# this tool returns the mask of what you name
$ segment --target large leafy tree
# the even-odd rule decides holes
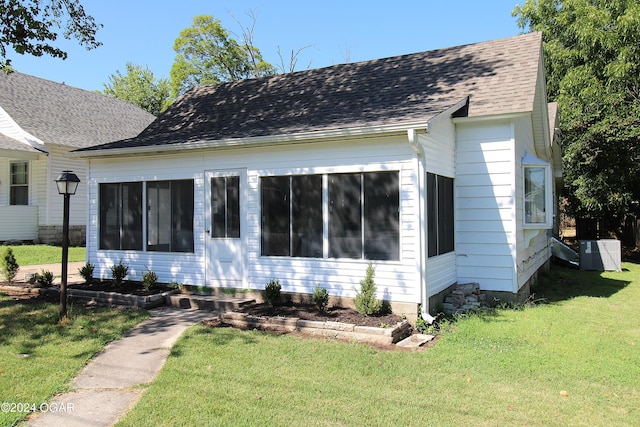
[[[104,84],[103,94],[127,101],[157,116],[169,106],[171,90],[169,80],[164,78],[157,79],[149,68],[131,63],[126,63],[126,73],[122,74],[119,70],[109,77],[109,83]]]
[[[57,58],[66,59],[67,53],[54,44],[60,35],[67,39],[75,38],[79,43],[89,49],[98,47],[101,43],[96,40],[95,36],[99,26],[92,17],[86,14],[79,0],[1,0],[0,5],[0,69],[10,71],[11,60],[7,58],[7,48],[12,48],[17,54],[28,54],[36,56],[47,54]]]
[[[577,215],[607,218],[614,231],[627,214],[639,215],[640,187],[640,0],[526,0],[524,5],[515,7],[514,13],[521,28],[543,32],[549,98],[559,102],[561,132],[564,151],[565,186],[572,212]]]
[[[232,81],[258,77],[275,74],[275,68],[264,60],[259,50],[252,44],[252,38],[247,38],[246,34],[242,43],[235,40],[222,25],[220,21],[211,16],[201,15],[194,17],[193,26],[183,29],[174,43],[176,57],[170,72],[172,91],[172,96],[177,97],[191,88],[199,85]]]

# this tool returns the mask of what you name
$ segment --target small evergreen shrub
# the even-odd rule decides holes
[[[116,264],[111,267],[112,277],[114,281],[114,286],[121,286],[124,280],[128,274],[128,265],[124,265],[121,259],[119,263],[120,264]]]
[[[360,283],[361,287],[360,291],[356,293],[355,302],[356,310],[361,314],[368,316],[380,313],[382,306],[382,301],[376,299],[376,286],[374,280],[375,270],[372,263],[369,263],[366,272],[365,278]]]
[[[78,270],[80,275],[84,279],[85,283],[89,285],[92,284],[94,276],[93,277],[94,271],[94,266],[90,263],[86,263],[85,265]]]
[[[43,287],[43,288],[52,286],[54,281],[54,276],[52,272],[47,270],[42,270],[40,274],[36,273],[35,279],[35,283],[37,287]]]
[[[158,277],[156,273],[150,270],[147,270],[143,276],[142,285],[145,290],[148,291],[152,288],[156,287],[158,282]]]
[[[269,304],[273,306],[277,304],[280,300],[281,286],[278,280],[273,279],[265,286],[265,296]]]
[[[321,311],[325,312],[327,310],[329,299],[329,295],[326,289],[321,287],[318,285],[315,289],[312,296],[313,301]]]
[[[12,283],[19,269],[19,265],[16,260],[15,256],[11,247],[7,247],[4,252],[2,258],[2,263],[1,268],[7,282]]]

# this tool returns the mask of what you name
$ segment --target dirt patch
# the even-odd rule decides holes
[[[366,316],[359,313],[355,309],[340,307],[330,307],[326,312],[320,311],[314,304],[298,304],[290,303],[271,306],[265,303],[253,303],[242,307],[242,308],[236,311],[257,316],[282,317],[298,318],[304,320],[325,322],[325,321],[345,323],[360,326],[365,326],[378,327],[395,325],[403,320],[402,317],[396,314],[387,314],[375,316]]]

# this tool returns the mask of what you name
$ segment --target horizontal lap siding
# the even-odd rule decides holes
[[[516,226],[514,204],[515,199],[514,174],[514,132],[510,121],[502,122],[458,124],[457,130],[456,177],[456,243],[458,283],[478,282],[482,289],[513,292],[515,287],[514,264]]]
[[[120,160],[92,160],[91,165],[91,197],[89,218],[95,230],[98,222],[97,183],[104,182],[146,181],[195,178],[195,254],[107,251],[97,251],[97,237],[95,231],[88,236],[88,251],[91,262],[99,263],[101,276],[110,274],[109,267],[125,254],[136,277],[141,277],[147,267],[153,269],[162,281],[175,281],[186,284],[203,285],[205,272],[204,171],[213,170],[247,169],[247,204],[241,208],[246,217],[246,234],[248,267],[248,288],[262,290],[271,279],[279,280],[284,292],[312,292],[316,285],[325,286],[332,295],[353,296],[365,274],[368,260],[265,257],[260,256],[260,177],[266,175],[333,173],[382,170],[400,170],[401,261],[374,261],[379,296],[396,301],[417,302],[419,297],[416,274],[417,225],[413,224],[417,205],[415,155],[404,137],[348,141],[326,144],[305,144],[277,147],[213,151],[190,155],[142,157]]]

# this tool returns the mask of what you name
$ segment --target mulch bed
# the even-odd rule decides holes
[[[315,305],[311,304],[293,303],[281,304],[274,306],[264,303],[253,303],[242,307],[237,311],[257,316],[266,316],[273,317],[275,316],[297,318],[304,320],[317,321],[325,322],[326,321],[353,324],[360,326],[380,327],[382,325],[393,326],[402,321],[402,317],[396,314],[388,314],[376,316],[366,316],[359,313],[355,309],[340,307],[329,307],[326,312],[320,311]]]

